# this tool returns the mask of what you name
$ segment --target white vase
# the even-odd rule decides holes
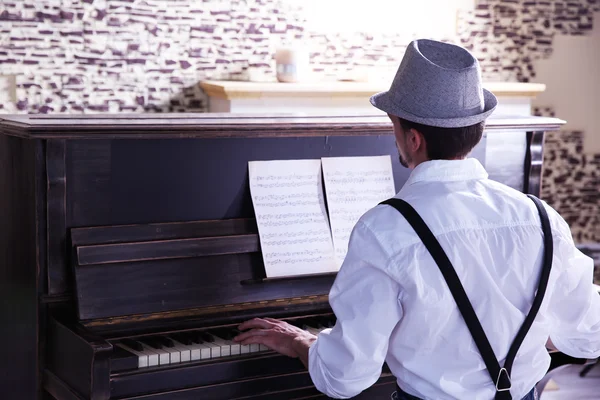
[[[277,49],[275,54],[276,68],[276,77],[279,82],[300,82],[308,79],[309,72],[309,53],[307,49],[300,47],[282,47]]]

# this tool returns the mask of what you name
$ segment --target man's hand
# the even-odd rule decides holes
[[[308,364],[308,350],[310,346],[318,337],[288,323],[271,318],[255,318],[239,325],[238,329],[244,332],[234,338],[234,341],[244,344],[262,344],[279,353],[291,357],[299,357],[306,367]]]

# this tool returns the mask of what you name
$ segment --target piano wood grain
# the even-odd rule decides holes
[[[272,353],[267,355],[251,357],[240,357],[225,361],[213,361],[167,369],[156,368],[152,371],[116,374],[111,376],[113,397],[123,397],[135,399],[138,391],[143,388],[146,393],[157,393],[149,396],[150,399],[191,399],[202,398],[217,400],[221,399],[256,398],[269,395],[279,399],[285,393],[289,395],[290,391],[310,389],[312,395],[320,395],[314,387],[307,371],[299,360]],[[379,379],[379,385],[394,383],[386,389],[388,397],[395,388],[395,379],[386,368],[387,372]],[[193,389],[173,390],[186,387]],[[296,397],[288,397],[285,399],[293,399]],[[368,396],[368,391],[362,396]],[[367,399],[368,397],[356,397]]]
[[[51,140],[46,143],[47,202],[47,237],[48,243],[47,247],[48,251],[48,291],[50,295],[60,294],[66,292],[69,278],[68,273],[62,273],[63,267],[67,262],[66,253],[67,246],[66,215],[66,140]]]
[[[66,383],[84,398],[97,400],[110,398],[110,357],[112,353],[112,345],[103,339],[92,334],[82,329],[74,329],[63,324],[54,318],[50,318],[48,325],[48,356],[46,362],[47,366],[57,378]]]
[[[0,341],[3,345],[0,360],[0,395],[15,400],[28,400],[38,398],[40,389],[40,380],[39,363],[41,355],[39,349],[39,341],[41,318],[37,299],[42,289],[39,284],[41,271],[45,266],[45,255],[39,241],[46,237],[37,233],[46,229],[41,225],[43,216],[38,214],[45,208],[38,205],[43,202],[37,189],[40,187],[38,178],[42,147],[39,142],[0,135],[0,297],[0,315],[2,327],[0,331]]]
[[[89,227],[75,228],[71,230],[71,241],[74,246],[97,244],[124,243],[135,241],[161,240],[217,236],[238,235],[248,233],[257,233],[256,219],[251,218],[243,219],[189,221],[166,223]]]
[[[77,262],[79,266],[130,262],[149,261],[164,259],[202,257],[232,254],[254,253],[260,250],[258,234],[247,234],[245,235],[237,235],[217,237],[189,238],[140,242],[80,246],[76,248]]]

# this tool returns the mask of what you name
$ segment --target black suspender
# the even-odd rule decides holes
[[[515,356],[534,320],[542,302],[546,289],[551,269],[553,252],[553,243],[548,215],[541,201],[536,196],[528,195],[535,204],[540,215],[544,239],[544,262],[537,292],[534,299],[532,307],[511,346],[509,350],[503,367],[500,367],[499,363],[472,306],[456,272],[446,254],[433,234],[419,215],[410,204],[400,199],[393,198],[380,203],[389,205],[397,209],[405,218],[413,228],[430,253],[442,273],[461,313],[486,365],[489,374],[496,387],[496,393],[495,400],[512,400],[510,392],[511,384],[510,375]]]

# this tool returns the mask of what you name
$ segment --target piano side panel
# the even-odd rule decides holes
[[[79,394],[71,387],[51,372],[45,369],[43,378],[44,382],[44,387],[46,390],[43,400],[88,400],[83,397]]]
[[[40,186],[36,176],[43,150],[39,141],[30,140],[0,135],[0,314],[0,340],[2,347],[0,362],[0,392],[2,397],[14,400],[28,400],[37,399],[39,394],[38,335],[39,330],[38,313],[38,297],[41,290],[38,285],[40,271],[43,267],[37,250],[44,251],[37,246],[41,229],[37,229],[41,216],[36,213],[40,211],[37,201],[41,201],[37,190]]]
[[[55,319],[51,317],[48,322],[48,345],[46,367],[51,373],[66,383],[81,396],[93,400],[107,400],[110,396],[109,373],[109,359],[112,352],[112,345],[100,338],[91,337],[85,331],[75,332]]]

